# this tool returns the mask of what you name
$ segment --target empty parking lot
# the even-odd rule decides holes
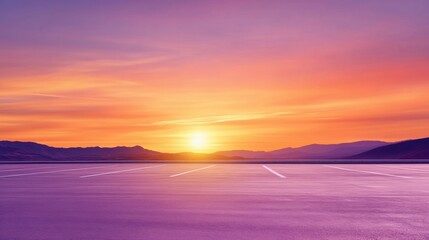
[[[0,164],[0,239],[30,239],[35,240],[62,239],[239,239],[429,239],[429,165],[419,164],[261,164],[155,164]]]

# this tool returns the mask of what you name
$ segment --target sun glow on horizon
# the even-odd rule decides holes
[[[204,133],[200,132],[196,132],[196,133],[191,134],[190,139],[190,144],[193,150],[202,150],[206,148],[207,148],[207,135]]]

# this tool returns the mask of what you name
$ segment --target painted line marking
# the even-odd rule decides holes
[[[107,172],[94,174],[86,175],[78,177],[80,178],[85,178],[98,176],[105,175],[120,173],[126,172],[135,171],[143,169],[154,168],[164,166],[164,163],[163,165],[159,165],[153,166],[144,167],[129,169],[114,171]]]
[[[15,171],[30,170],[43,169],[54,168],[57,166],[52,167],[54,166],[49,166],[51,167],[45,167],[31,168],[27,168],[13,169],[1,170],[0,172],[6,172]]]
[[[195,169],[188,171],[176,174],[169,176],[170,177],[175,177],[186,174],[193,172],[202,170],[210,168],[215,166],[217,165],[211,165],[206,167]]]
[[[361,170],[350,169],[348,168],[337,167],[326,165],[322,165],[325,167],[331,168],[338,169],[346,171],[350,171],[355,172],[365,173],[377,175],[387,176],[401,178],[407,178],[405,179],[414,178],[409,176],[404,176],[389,174],[376,172]]]
[[[287,178],[285,176],[277,172],[270,168],[265,165],[261,165],[270,172],[277,176],[281,178]]]
[[[429,170],[425,169],[421,169],[407,168],[398,167],[384,166],[385,167],[397,169],[408,170],[420,172],[429,172]]]
[[[89,167],[85,168],[67,169],[62,170],[48,171],[41,172],[25,173],[18,174],[6,175],[0,176],[0,178],[14,177],[21,176],[35,175],[46,174],[53,173],[64,172],[80,170],[90,169],[99,168],[109,167],[112,165],[109,165],[107,166]]]

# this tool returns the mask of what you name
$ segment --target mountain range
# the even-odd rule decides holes
[[[421,138],[423,139],[408,140],[395,143],[391,143],[379,141],[361,141],[348,143],[332,144],[314,144],[296,148],[289,147],[272,151],[256,151],[242,150],[222,151],[209,154],[197,153],[164,153],[146,149],[140,146],[127,147],[123,146],[115,147],[86,147],[62,148],[54,147],[32,142],[0,141],[0,161],[6,161],[10,162],[17,161],[85,161],[110,160],[114,161],[119,160],[259,160],[269,159],[270,161],[300,159],[429,159],[429,138]]]
[[[163,153],[146,149],[140,146],[127,147],[123,146],[107,148],[109,147],[90,147],[58,148],[32,142],[4,141],[0,141],[0,160],[13,161],[68,161],[111,160],[178,160],[187,159],[191,160],[196,159],[196,160],[203,159],[207,160],[220,158],[229,159],[228,157],[223,156],[219,156],[215,154],[191,153],[187,152],[181,153]]]
[[[231,157],[255,158],[266,159],[319,159],[317,158],[326,159],[333,159],[346,157],[361,153],[378,147],[384,146],[390,143],[379,141],[360,141],[356,142],[335,144],[313,144],[300,147],[296,148],[289,147],[276,150],[272,151],[256,151],[240,150],[224,151],[216,152],[216,154]]]

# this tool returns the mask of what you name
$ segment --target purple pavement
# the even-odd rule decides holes
[[[265,166],[257,164],[168,164],[161,166],[154,164],[13,164],[0,166],[0,240],[99,240],[196,239],[354,239],[429,239],[429,165],[380,165],[315,165],[270,164]]]

